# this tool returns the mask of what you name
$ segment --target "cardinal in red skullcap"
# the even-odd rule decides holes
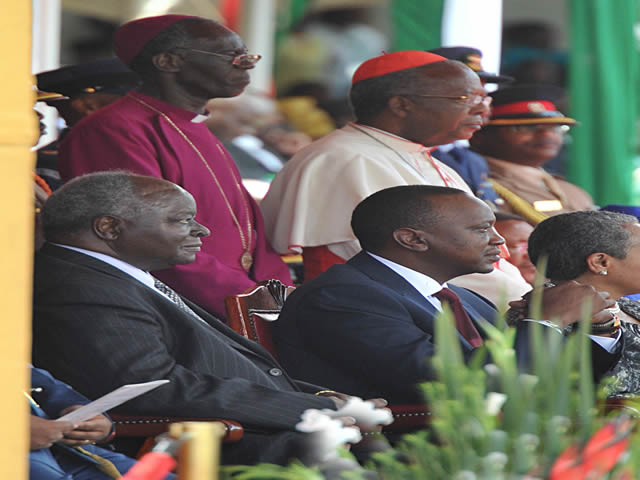
[[[432,147],[470,138],[482,125],[484,116],[488,115],[489,100],[477,74],[463,64],[429,52],[408,50],[381,54],[362,63],[353,75],[350,99],[356,120],[318,140],[296,154],[276,176],[261,204],[270,241],[279,253],[301,252],[304,260],[306,280],[319,275],[334,264],[346,262],[362,250],[350,226],[351,212],[360,201],[376,191],[392,186],[418,184],[455,187],[467,191],[471,191],[459,174],[430,155]],[[530,288],[514,266],[504,265],[505,271],[498,270],[478,278],[455,280],[470,285],[497,303],[500,299],[500,290],[505,284],[509,298],[516,299]]]

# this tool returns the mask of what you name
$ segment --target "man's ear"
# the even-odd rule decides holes
[[[392,96],[388,101],[387,106],[390,111],[398,117],[405,118],[406,116],[414,107],[413,103],[407,98],[402,96]]]
[[[601,271],[605,271],[609,268],[611,264],[611,260],[609,255],[605,253],[601,252],[597,252],[590,255],[586,258],[587,267],[590,272],[594,274],[600,274]]]
[[[108,216],[101,216],[93,220],[93,231],[101,240],[110,241],[117,240],[120,236],[123,225],[122,220],[116,217]]]
[[[153,56],[151,60],[154,67],[158,70],[162,72],[166,72],[171,73],[180,71],[183,61],[182,57],[173,53],[163,52]]]
[[[429,249],[429,246],[427,236],[423,231],[406,227],[397,229],[393,233],[393,239],[397,244],[406,249],[414,251],[425,251]]]

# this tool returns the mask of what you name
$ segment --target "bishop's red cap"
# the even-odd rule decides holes
[[[189,18],[198,18],[193,16],[170,14],[159,16],[142,18],[128,22],[121,26],[116,32],[114,36],[114,50],[116,54],[124,64],[130,65],[147,43],[159,34],[179,21]]]
[[[381,55],[370,59],[361,64],[353,75],[352,84],[356,83],[363,80],[388,74],[394,72],[422,66],[438,62],[447,60],[447,58],[424,51],[406,50]]]

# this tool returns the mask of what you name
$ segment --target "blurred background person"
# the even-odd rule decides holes
[[[243,184],[258,202],[264,197],[273,178],[291,156],[311,142],[311,138],[306,134],[297,130],[289,124],[278,108],[275,99],[256,94],[245,93],[238,97],[213,99],[208,102],[206,108],[209,112],[209,117],[205,122],[213,134],[224,144],[237,166],[243,179]]]
[[[316,100],[319,107],[327,111],[337,126],[341,127],[354,118],[349,107],[348,96],[352,75],[363,61],[378,55],[389,47],[388,39],[384,33],[372,25],[372,18],[377,7],[385,7],[385,0],[311,0],[305,15],[293,29],[293,33],[285,39],[278,52],[276,77],[278,97],[291,97],[308,96]]]
[[[550,216],[560,213],[594,208],[593,200],[583,189],[545,171],[543,165],[556,156],[564,144],[565,136],[571,126],[577,123],[575,119],[566,116],[558,110],[554,101],[564,93],[557,87],[542,85],[520,85],[502,88],[490,93],[493,100],[489,122],[469,140],[472,150],[484,156],[489,166],[489,177],[497,193],[504,200],[499,209],[520,215],[533,225]]]
[[[495,228],[498,232],[505,240],[505,245],[509,254],[507,261],[519,269],[521,276],[530,284],[533,285],[536,273],[536,266],[530,261],[527,250],[528,246],[528,240],[533,228],[526,220],[519,216],[498,211],[494,213],[496,218]]]
[[[58,144],[77,122],[101,108],[115,101],[139,84],[139,77],[116,58],[107,58],[86,63],[66,66],[53,70],[41,72],[36,75],[38,89],[49,95],[38,95],[38,100],[56,109],[63,123],[57,139],[50,143],[41,147],[37,151],[36,173],[46,180],[53,190],[57,189],[62,183],[58,169]]]

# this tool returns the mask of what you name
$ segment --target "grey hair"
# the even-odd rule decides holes
[[[459,61],[445,60],[423,66],[411,68],[390,73],[380,76],[366,79],[353,84],[350,91],[350,103],[357,121],[368,121],[386,109],[390,99],[395,96],[409,96],[414,93],[428,93],[447,81],[440,78],[443,73],[451,71],[451,65],[458,64],[463,65]],[[431,78],[423,74],[424,70],[433,72]]]
[[[532,233],[528,242],[528,253],[531,260],[535,265],[543,256],[548,258],[546,276],[553,280],[573,280],[588,270],[586,260],[590,254],[601,252],[623,260],[627,255],[631,233],[625,226],[631,224],[638,223],[638,218],[629,215],[605,211],[580,211],[552,216],[539,224]]]
[[[93,173],[74,178],[52,194],[43,207],[41,216],[44,235],[47,240],[52,241],[67,236],[90,230],[95,219],[102,216],[110,216],[126,219],[135,218],[150,207],[149,202],[142,197],[140,189],[134,180],[138,175],[124,171],[110,171]]]

